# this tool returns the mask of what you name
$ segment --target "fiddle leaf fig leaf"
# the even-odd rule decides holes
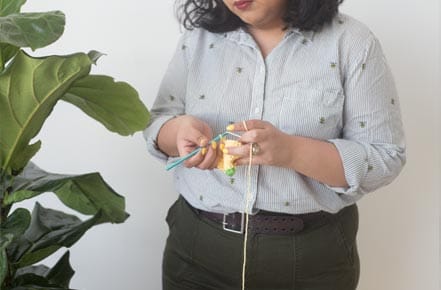
[[[0,236],[0,284],[1,286],[8,273],[9,268],[8,267],[8,258],[6,252],[6,248],[12,241],[14,237],[12,233],[7,233],[7,234],[2,232]]]
[[[65,15],[60,11],[49,11],[51,12],[31,13],[15,13],[4,16],[0,16],[0,43],[4,43],[19,47],[29,47],[34,50],[38,48],[44,47],[56,41],[64,33],[65,19]]]
[[[72,268],[69,261],[69,257],[70,255],[68,250],[59,260],[53,268],[49,270],[46,276],[46,277],[51,283],[67,288],[69,287],[70,281],[73,276],[75,272]]]
[[[30,266],[18,269],[15,275],[14,284],[23,288],[24,289],[43,289],[39,287],[44,287],[44,289],[69,289],[70,280],[75,272],[71,267],[69,260],[69,252],[67,251],[58,261],[53,267],[52,269],[44,265]]]
[[[6,254],[6,250],[9,245],[15,240],[23,235],[28,228],[30,223],[31,218],[30,214],[28,210],[22,208],[18,208],[10,215],[8,217],[5,222],[2,223],[0,227],[0,284],[1,286],[5,278],[8,273],[8,257]]]
[[[23,4],[27,1],[25,0],[0,0],[0,16],[4,16],[15,13],[19,13]]]
[[[7,275],[9,269],[8,268],[8,264],[6,252],[6,250],[0,243],[0,285],[2,284]]]
[[[28,145],[31,140],[40,130],[44,122],[57,102],[66,92],[75,80],[89,74],[91,64],[91,60],[85,53],[79,53],[67,56],[52,56],[40,58],[34,58],[20,50],[11,62],[0,76],[0,123],[2,127],[0,131],[0,168],[7,173],[20,172],[40,146],[38,142],[32,145]]]
[[[31,218],[31,216],[28,210],[23,208],[18,208],[7,218],[6,222],[3,223],[0,228],[0,231],[2,235],[10,234],[11,236],[15,238],[23,234],[28,228],[30,224]]]
[[[18,51],[20,49],[17,47],[12,45],[0,43],[0,71],[2,71],[7,62],[13,58]]]
[[[98,51],[93,50],[89,52],[88,55],[92,62],[92,63],[96,65],[98,60],[101,56],[105,55],[105,54]]]
[[[35,154],[40,150],[41,146],[41,141],[37,141],[36,143],[32,144],[31,144],[25,148],[23,150],[16,158],[11,161],[11,167],[16,170],[22,168],[23,165],[28,163]]]
[[[85,215],[94,215],[101,211],[101,222],[121,223],[125,221],[128,215],[125,211],[125,199],[114,191],[103,179],[98,173],[92,173],[80,175],[73,175],[51,174],[41,169],[30,161],[21,174],[14,179],[13,187],[13,191],[4,201],[5,205],[10,205],[28,198],[34,197],[45,192],[54,192],[65,205]]]
[[[59,211],[45,208],[37,202],[32,213],[32,218],[30,226],[24,235],[26,239],[30,241],[32,245],[23,255],[18,262],[20,267],[29,266],[42,260],[50,255],[62,247],[70,247],[82,237],[85,232],[93,226],[99,223],[102,218],[100,211],[90,219],[83,222],[78,217]]]
[[[50,268],[44,265],[37,265],[35,266],[29,266],[21,268],[19,268],[15,274],[15,276],[19,276],[27,274],[34,274],[40,276],[45,276],[47,272],[51,269]]]
[[[115,82],[113,78],[101,75],[89,75],[81,79],[76,80],[62,99],[78,107],[89,116],[103,124],[109,130],[124,136],[132,134],[145,128],[149,120],[149,113],[140,99],[136,90],[128,84],[124,82]]]

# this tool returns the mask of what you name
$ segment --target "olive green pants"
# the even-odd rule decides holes
[[[357,285],[359,276],[359,261],[356,245],[356,234],[358,226],[358,208],[354,205],[344,209],[337,214],[316,225],[309,226],[299,233],[290,235],[249,234],[248,245],[246,277],[246,290],[355,290]],[[224,231],[219,224],[198,216],[181,196],[169,210],[167,217],[170,233],[166,243],[163,261],[163,290],[213,290],[217,289],[240,290],[242,281],[243,235]]]

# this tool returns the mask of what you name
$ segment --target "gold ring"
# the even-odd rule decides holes
[[[251,152],[253,156],[258,155],[260,152],[261,151],[260,146],[256,143],[252,143],[251,146]]]

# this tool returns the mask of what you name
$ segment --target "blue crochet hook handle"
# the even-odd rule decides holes
[[[167,165],[166,168],[167,171],[170,170],[184,162],[186,160],[194,156],[200,152],[203,147],[198,147],[190,153],[186,155]],[[210,140],[209,144],[212,142],[217,142],[226,135],[231,133],[227,132],[224,132],[224,133],[218,135],[214,138]]]

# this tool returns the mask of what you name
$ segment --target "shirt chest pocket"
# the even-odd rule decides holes
[[[306,88],[291,88],[283,92],[279,116],[279,126],[281,130],[289,134],[320,139],[325,139],[334,138],[339,136],[342,128],[343,93],[337,90],[325,90]]]

